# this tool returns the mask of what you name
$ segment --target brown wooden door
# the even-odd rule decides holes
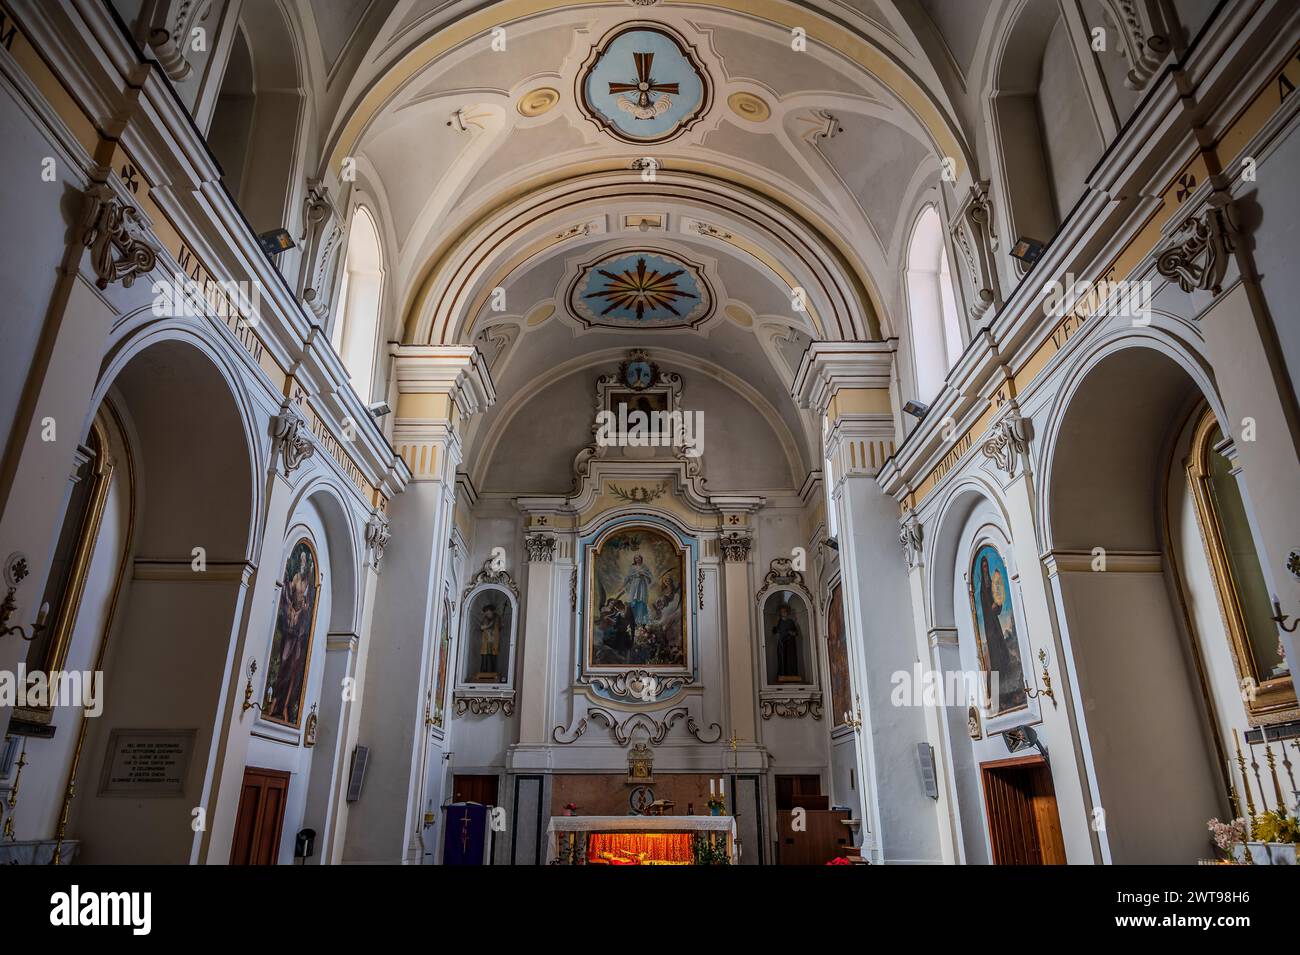
[[[243,782],[230,861],[234,865],[273,865],[277,863],[290,777],[288,772],[246,767]]]
[[[468,775],[457,774],[453,776],[452,794],[452,802],[473,802],[491,806],[497,805],[498,789],[498,777],[494,775]]]
[[[994,864],[1008,865],[1041,865],[1066,864],[1065,852],[1050,769],[1041,755],[981,764],[981,774]]]

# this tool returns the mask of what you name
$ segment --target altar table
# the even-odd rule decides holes
[[[580,864],[596,864],[602,853],[625,857],[627,861],[603,860],[611,864],[690,864],[693,858],[692,839],[698,833],[725,839],[727,855],[733,865],[737,863],[735,844],[736,824],[733,816],[631,816],[553,816],[547,828],[547,864],[553,864],[570,855],[570,848],[576,844]]]

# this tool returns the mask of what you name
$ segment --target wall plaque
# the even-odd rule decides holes
[[[116,795],[136,797],[182,795],[196,733],[194,729],[172,730],[116,729],[111,732],[99,791],[100,795]]]

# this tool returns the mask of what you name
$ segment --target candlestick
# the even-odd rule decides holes
[[[1256,815],[1256,808],[1253,800],[1253,796],[1246,772],[1245,760],[1241,751],[1238,731],[1234,727],[1234,744],[1236,751],[1236,757],[1246,797],[1248,809],[1252,822]]]

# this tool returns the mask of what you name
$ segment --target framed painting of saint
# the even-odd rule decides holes
[[[827,650],[833,723],[836,727],[846,724],[844,714],[854,709],[851,697],[851,686],[849,676],[846,633],[843,614],[841,585],[837,582],[832,588],[828,602],[826,617]]]
[[[316,552],[308,538],[304,537],[296,542],[290,550],[284,567],[267,670],[261,713],[263,719],[296,728],[301,724],[303,699],[310,661],[312,637],[319,596],[320,575]]]
[[[981,667],[988,676],[989,715],[994,716],[1025,708],[1028,702],[1010,575],[1004,559],[995,545],[985,542],[976,548],[971,567],[969,585],[974,629]]]
[[[768,685],[810,684],[814,683],[809,649],[811,632],[808,604],[800,593],[792,590],[778,590],[768,595],[763,602],[762,613],[764,642]]]
[[[465,606],[462,684],[508,686],[512,677],[511,664],[515,630],[515,604],[510,594],[500,587],[489,585],[478,589],[470,595]]]
[[[685,550],[665,532],[647,525],[623,525],[606,534],[587,550],[587,615],[585,641],[585,664],[587,668],[642,668],[687,669],[689,596],[683,589],[687,568]]]

